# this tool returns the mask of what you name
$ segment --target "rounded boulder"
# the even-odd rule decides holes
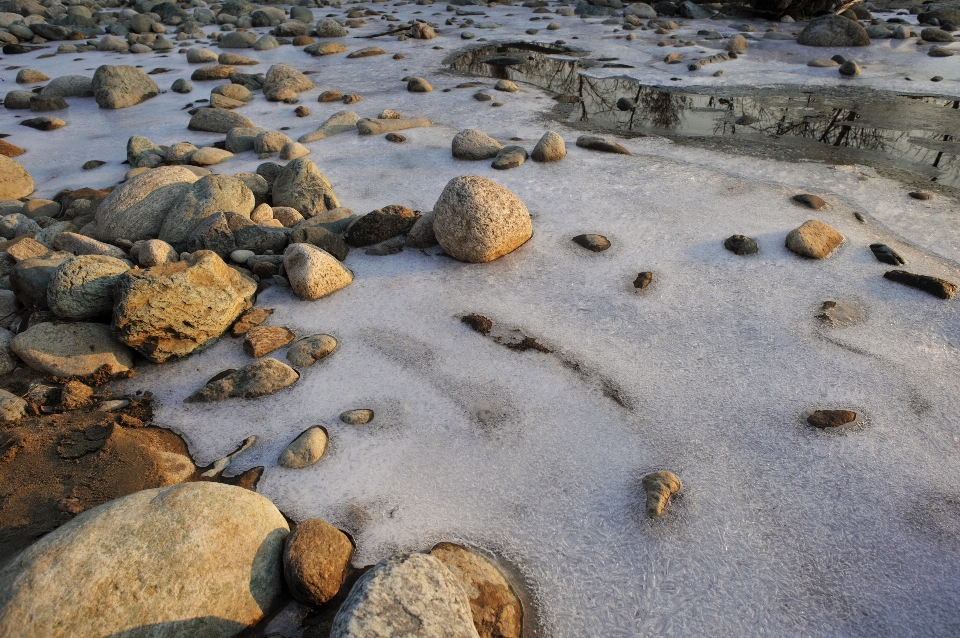
[[[174,637],[217,638],[236,634],[260,621],[279,599],[282,591],[281,554],[289,528],[283,516],[267,498],[240,487],[210,482],[194,482],[137,492],[88,510],[30,546],[0,571],[0,635],[52,638],[82,636]]]
[[[508,254],[529,240],[532,235],[532,222],[526,206],[515,194],[488,179],[477,176],[462,176],[450,180],[442,192],[433,209],[434,215],[433,229],[437,240],[446,252],[458,260],[473,263],[487,262]]]

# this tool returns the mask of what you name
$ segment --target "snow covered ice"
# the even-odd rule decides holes
[[[552,93],[522,82],[518,93],[493,91],[494,79],[453,74],[441,61],[466,45],[444,5],[360,4],[440,23],[438,39],[340,38],[350,51],[375,44],[388,54],[369,58],[311,57],[296,47],[236,51],[262,62],[242,72],[263,72],[277,62],[310,72],[316,87],[299,96],[312,115],[298,119],[293,105],[256,98],[237,112],[296,140],[345,107],[372,118],[385,109],[430,119],[433,126],[403,131],[405,144],[349,133],[306,144],[343,205],[361,214],[392,203],[430,211],[447,181],[462,174],[487,177],[518,195],[533,215],[533,238],[516,251],[485,265],[455,262],[437,248],[381,257],[353,249],[344,262],[356,279],[334,295],[307,303],[278,285],[260,294],[256,305],[277,310],[266,324],[288,327],[299,337],[326,332],[340,343],[334,354],[303,371],[296,385],[264,398],[205,404],[183,402],[216,373],[250,363],[238,340],[226,337],[201,354],[159,365],[142,363],[123,389],[153,391],[158,403],[156,422],[182,434],[200,466],[225,457],[252,435],[258,442],[233,460],[228,473],[265,466],[258,489],[294,520],[319,517],[354,535],[357,566],[371,564],[397,551],[427,549],[439,541],[460,542],[491,553],[509,565],[524,595],[527,636],[945,636],[960,632],[960,308],[881,277],[888,269],[867,248],[878,241],[894,248],[913,271],[960,283],[960,220],[954,191],[942,187],[926,202],[909,198],[909,187],[873,167],[735,153],[659,137],[615,137],[633,156],[598,153],[573,144],[585,130],[551,117]],[[901,93],[958,97],[956,58],[928,58],[912,40],[875,40],[872,47],[817,49],[786,41],[752,39],[744,55],[693,73],[661,61],[667,53],[719,52],[709,41],[681,49],[657,46],[652,31],[635,31],[638,40],[616,39],[618,26],[545,13],[562,28],[529,36],[531,10],[517,6],[467,7],[497,29],[468,28],[491,41],[566,41],[598,57],[614,57],[634,68],[590,68],[591,77],[623,75],[656,86],[829,87],[842,83]],[[128,110],[100,110],[93,99],[70,98],[64,128],[46,133],[17,126],[19,111],[3,110],[0,119],[43,198],[67,188],[112,186],[123,178],[126,140],[139,133],[159,144],[211,145],[223,135],[188,131],[185,104],[207,97],[215,82],[195,82],[193,94],[164,93]],[[503,171],[451,158],[450,139],[467,127],[530,150],[546,130],[557,130],[567,142],[564,160]],[[7,65],[44,70],[49,76],[92,73],[102,63],[173,69],[152,77],[164,91],[195,68],[181,55],[64,54],[38,59],[55,48],[2,58]],[[827,222],[846,241],[825,260],[803,260],[783,247],[786,234],[810,218]],[[330,439],[323,459],[306,469],[282,469],[276,460],[291,441],[313,424],[324,426]],[[684,485],[661,519],[646,518],[641,477],[656,470],[672,470]],[[553,352],[514,351],[468,328],[459,318],[473,312],[532,337]],[[805,421],[810,410],[853,409],[859,419],[839,433],[813,429]],[[864,73],[851,80],[805,62],[836,53],[858,60]],[[827,300],[852,304],[862,318],[831,328],[816,317]],[[676,32],[686,41],[705,28],[732,35],[731,23],[755,23],[760,37],[768,22],[688,20]],[[249,151],[210,168],[219,173],[253,172],[262,160]],[[723,240],[735,233],[755,238],[760,254],[742,258],[724,249]],[[584,232],[605,235],[613,246],[595,254],[570,241]],[[316,96],[329,88],[363,96],[357,104],[317,103]],[[349,426],[337,416],[356,407],[375,411],[370,424]],[[819,194],[830,206],[815,212],[791,201],[798,192]],[[433,92],[407,93],[404,76],[425,77]],[[378,33],[394,23],[371,19],[350,36]],[[640,271],[654,272],[651,286],[636,291],[631,284]],[[94,172],[79,169],[90,158],[108,161]],[[482,89],[502,107],[473,99]],[[17,71],[7,69],[0,77],[11,88]],[[313,7],[316,19],[342,10]],[[303,630],[293,622],[282,631],[290,637]],[[802,23],[778,28],[799,33]],[[452,88],[472,80],[482,87]]]

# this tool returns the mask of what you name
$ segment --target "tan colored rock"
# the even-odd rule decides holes
[[[264,203],[257,206],[252,212],[250,216],[251,221],[258,224],[262,222],[273,218],[273,208],[268,204]]]
[[[137,255],[137,260],[140,266],[144,268],[149,268],[176,261],[180,258],[174,248],[164,241],[157,239],[152,239],[144,242],[140,245]]]
[[[289,528],[283,516],[269,500],[247,489],[213,482],[193,482],[137,492],[88,510],[34,543],[0,571],[0,635],[27,638],[76,638],[82,636],[129,636],[213,638],[232,636],[259,622],[282,596],[281,554]]]
[[[356,127],[360,135],[375,135],[407,129],[432,126],[432,122],[422,117],[411,117],[409,118],[387,119],[361,119],[356,123]]]
[[[274,313],[274,309],[258,308],[252,308],[243,313],[237,321],[232,327],[231,332],[233,336],[241,336],[246,334],[250,329],[263,323],[268,317]]]
[[[259,358],[293,341],[296,337],[294,333],[285,327],[275,326],[258,326],[247,329],[243,346],[245,352],[255,358]]]
[[[439,243],[447,253],[459,260],[474,263],[491,261],[513,251],[527,241],[532,235],[532,223],[526,207],[518,197],[505,188],[485,178],[476,176],[462,176],[450,180],[441,194],[433,209],[434,214],[433,231]]]
[[[470,604],[474,623],[480,638],[521,638],[523,613],[520,601],[504,577],[488,559],[464,547],[449,543],[440,543],[431,550],[430,554],[442,562],[458,579],[466,594]]]
[[[32,178],[28,172],[17,162],[4,155],[0,155],[0,200],[12,200],[21,198],[31,194],[34,190],[34,183]]]
[[[785,242],[786,247],[797,255],[812,259],[822,259],[826,257],[838,246],[843,242],[843,236],[837,231],[827,224],[816,220],[808,220],[799,227],[791,231],[787,236]]]
[[[344,533],[320,519],[309,519],[300,523],[287,538],[283,554],[284,576],[293,596],[306,605],[317,606],[327,602],[337,594],[348,572],[353,551],[353,545]]]
[[[318,141],[336,135],[356,130],[357,123],[360,119],[359,115],[352,111],[344,110],[336,113],[329,118],[315,131],[304,135],[299,138],[299,142],[304,143],[308,143]],[[321,101],[323,101],[323,95],[321,95]],[[343,96],[339,95],[337,99]]]
[[[291,207],[281,206],[272,207],[272,218],[280,222],[283,227],[292,228],[296,226],[300,222],[304,221],[304,217],[295,209]]]
[[[320,426],[314,426],[305,431],[286,447],[278,459],[278,465],[290,469],[300,469],[315,464],[322,456],[327,446],[327,434]]]
[[[532,161],[541,162],[549,162],[558,161],[564,158],[566,154],[565,143],[563,139],[558,133],[551,131],[547,131],[538,142],[531,155]]]
[[[328,179],[321,173],[314,162],[308,158],[300,158],[291,161],[282,169],[273,184],[273,206],[288,206],[294,208],[306,218],[318,215],[340,207],[339,202]]]
[[[30,367],[42,373],[62,377],[82,377],[93,375],[103,366],[110,375],[122,375],[131,371],[133,364],[133,354],[131,350],[117,341],[112,334],[109,326],[97,323],[69,323],[57,324],[47,322],[38,324],[16,335],[11,343],[11,349]]]
[[[6,254],[16,262],[34,258],[41,258],[46,256],[51,252],[50,249],[31,238],[27,236],[22,236],[11,241],[6,247]]]
[[[256,282],[229,267],[212,251],[200,250],[182,260],[143,270],[136,268],[123,275],[116,288],[113,324],[120,341],[136,349],[154,362],[161,363],[173,357],[183,357],[204,346],[210,344],[224,333],[241,313],[251,306],[251,299],[256,290]]]
[[[285,144],[280,150],[280,160],[287,161],[299,158],[308,155],[311,151],[300,143],[291,141]]]
[[[214,147],[201,147],[191,154],[190,162],[199,166],[209,166],[219,164],[232,158],[234,154],[228,151]]]
[[[292,289],[299,298],[311,300],[317,299],[348,286],[353,280],[353,273],[333,256],[323,250],[309,244],[297,243],[289,245],[284,253],[284,268]]]
[[[660,471],[645,475],[642,480],[642,486],[646,493],[646,511],[649,516],[661,516],[671,496],[680,490],[681,484],[679,480],[671,471]]]

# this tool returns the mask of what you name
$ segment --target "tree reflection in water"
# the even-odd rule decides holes
[[[646,133],[691,136],[735,137],[750,141],[778,140],[799,150],[828,146],[838,149],[825,157],[821,149],[815,156],[833,162],[875,161],[915,172],[940,183],[960,187],[960,141],[960,101],[874,92],[852,98],[796,93],[777,94],[743,86],[744,95],[729,95],[737,87],[724,87],[725,95],[711,95],[646,85],[625,77],[593,77],[583,73],[596,63],[582,56],[583,52],[559,45],[532,43],[501,43],[470,49],[446,61],[453,71],[527,83],[567,96],[566,102],[580,102],[570,115],[570,120],[617,132]],[[616,104],[622,98],[631,98],[637,107],[622,112]]]

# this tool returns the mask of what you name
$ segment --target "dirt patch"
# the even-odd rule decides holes
[[[136,491],[168,485],[196,479],[198,474],[183,440],[171,431],[154,427],[145,427],[142,420],[135,415],[144,415],[150,411],[138,401],[121,413],[87,409],[22,419],[19,423],[0,426],[0,563],[83,511]]]

